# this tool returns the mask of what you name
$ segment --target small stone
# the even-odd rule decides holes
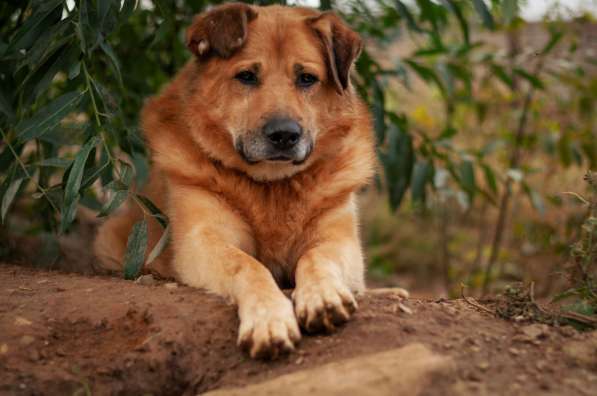
[[[20,344],[24,346],[27,346],[31,344],[35,341],[35,338],[29,335],[23,335],[20,340]]]
[[[571,326],[564,326],[559,328],[559,331],[562,336],[569,337],[573,337],[578,333],[575,328],[574,328]]]
[[[508,351],[511,355],[516,356],[520,355],[520,350],[517,349],[512,347],[513,348],[509,348]]]
[[[475,372],[474,372],[470,371],[472,372],[467,373],[466,378],[467,380],[475,382],[480,382],[482,379],[480,375]]]
[[[443,308],[444,312],[452,316],[455,316],[458,312],[456,309],[450,306],[446,305],[444,305]]]
[[[29,355],[30,360],[34,362],[35,362],[39,361],[41,357],[39,352],[36,349],[32,349]]]
[[[544,360],[540,360],[536,362],[535,366],[539,371],[543,371],[548,367],[548,363]]]
[[[25,318],[21,317],[16,317],[15,320],[15,325],[20,326],[28,326],[32,324],[33,323],[29,320]]]
[[[401,303],[399,303],[398,306],[401,311],[409,315],[412,315],[413,313],[413,312],[410,308],[405,305]]]
[[[174,282],[171,282],[167,283],[163,286],[167,289],[176,289],[178,286],[178,284]]]
[[[516,376],[516,381],[522,383],[526,382],[528,380],[528,376],[524,374],[519,374],[521,375]]]
[[[38,284],[44,284],[49,282],[49,280],[47,279],[40,279],[42,280],[38,280],[37,283]]]
[[[549,326],[542,324],[531,324],[520,328],[520,331],[527,339],[529,341],[546,338],[549,333]]]
[[[156,282],[153,276],[154,275],[148,274],[144,275],[143,275],[136,279],[135,283],[140,284],[146,286],[152,286],[156,284]]]
[[[299,356],[295,362],[296,365],[300,365],[304,362],[304,358],[303,356]]]
[[[412,334],[416,333],[416,328],[413,326],[409,324],[405,324],[402,328],[405,333]]]
[[[489,368],[490,367],[489,362],[485,361],[481,361],[477,366],[480,370],[485,371],[487,371]]]
[[[0,345],[0,355],[4,355],[4,354],[8,353],[8,349],[9,349],[7,344],[5,343],[4,343]]]

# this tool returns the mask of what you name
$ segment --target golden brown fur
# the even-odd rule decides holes
[[[200,15],[188,32],[187,43],[195,55],[160,95],[149,100],[143,109],[142,127],[152,153],[153,166],[151,180],[144,192],[167,212],[173,231],[171,247],[152,264],[152,270],[197,287],[203,287],[229,298],[239,305],[240,320],[239,343],[248,349],[252,356],[273,356],[291,349],[300,337],[296,321],[309,332],[332,327],[347,320],[356,305],[351,292],[363,290],[363,261],[359,243],[354,192],[367,183],[373,173],[374,155],[370,121],[367,109],[355,93],[348,80],[349,69],[360,51],[360,39],[334,15],[301,8],[263,7],[229,4]],[[235,148],[235,142],[259,131],[266,118],[281,114],[299,121],[313,141],[313,153],[302,163],[266,161],[247,163]],[[122,259],[129,229],[143,214],[131,207],[108,219],[99,231],[94,250],[106,267],[117,269]],[[245,68],[256,68],[261,79],[258,86],[248,87],[235,80],[235,75]],[[306,70],[321,80],[307,90],[295,86],[295,75]],[[279,286],[296,286],[293,296],[294,308],[279,290]],[[155,223],[150,230],[150,247],[156,243],[161,231]]]

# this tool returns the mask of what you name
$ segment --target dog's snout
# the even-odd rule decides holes
[[[287,150],[294,147],[300,140],[302,133],[302,128],[300,124],[289,118],[275,118],[270,120],[264,125],[263,130],[264,134],[276,149],[283,150]]]

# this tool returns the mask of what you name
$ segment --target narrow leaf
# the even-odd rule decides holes
[[[114,70],[115,73],[119,83],[121,85],[123,84],[122,79],[120,64],[117,57],[109,43],[107,41],[101,40],[100,42],[100,46],[101,48],[104,52],[110,59],[112,63]]]
[[[479,14],[485,27],[486,27],[492,30],[495,28],[495,23],[493,18],[484,0],[473,0],[473,4],[476,12]]]
[[[411,184],[411,190],[412,200],[415,202],[420,202],[424,203],[426,200],[426,184],[432,180],[432,176],[433,170],[432,165],[428,161],[422,160],[417,162],[414,167],[412,179]]]
[[[461,185],[469,197],[469,198],[472,203],[476,190],[476,184],[474,170],[472,161],[468,160],[465,160],[461,162],[459,170],[460,182]]]
[[[98,140],[97,137],[92,137],[81,149],[77,154],[70,170],[66,184],[64,195],[64,199],[62,211],[61,228],[62,232],[65,232],[74,219],[76,214],[76,210],[80,195],[79,194],[80,187],[82,182],[85,164],[88,158],[90,153],[96,145]]]
[[[482,164],[482,168],[484,173],[486,183],[494,194],[497,194],[498,190],[498,188],[496,178],[492,168],[485,164]]]
[[[164,231],[161,237],[149,254],[145,264],[148,265],[156,259],[164,250],[168,244],[170,237],[170,225],[168,225]]]
[[[529,73],[525,70],[520,68],[514,68],[513,71],[520,76],[529,82],[534,88],[542,90],[546,88],[545,87],[542,81],[535,75]]]
[[[163,228],[166,228],[168,224],[168,219],[166,215],[148,198],[140,194],[135,194],[135,196],[143,205],[146,209],[150,211],[151,215],[161,224]]]
[[[59,122],[75,108],[81,100],[83,93],[74,91],[65,94],[57,98],[47,105],[35,113],[33,117],[19,123],[16,127],[17,137],[20,142],[25,142],[31,139],[39,137],[50,130],[57,126]]]
[[[104,217],[109,215],[122,205],[128,196],[128,191],[124,191],[116,191],[113,195],[111,199],[104,205],[96,217]]]
[[[2,198],[1,209],[1,218],[3,224],[8,211],[24,179],[23,178],[19,178],[12,181],[4,194]]]
[[[146,220],[142,220],[134,224],[128,238],[126,251],[124,259],[124,275],[125,279],[132,280],[138,277],[142,270],[146,252],[148,239],[148,229]]]

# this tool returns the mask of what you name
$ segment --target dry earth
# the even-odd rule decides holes
[[[238,394],[355,394],[388,395],[406,392],[410,395],[481,395],[486,394],[523,395],[597,395],[597,333],[580,333],[569,327],[548,327],[544,325],[507,322],[480,311],[463,300],[437,301],[410,299],[404,303],[409,309],[401,309],[399,296],[387,290],[373,291],[359,297],[360,308],[353,320],[334,334],[304,337],[297,351],[274,362],[254,361],[242,354],[235,345],[237,322],[234,308],[218,298],[194,289],[170,283],[152,281],[145,285],[110,277],[68,274],[0,264],[0,394],[31,395],[93,394],[162,395],[197,394],[215,390],[217,395]]]

